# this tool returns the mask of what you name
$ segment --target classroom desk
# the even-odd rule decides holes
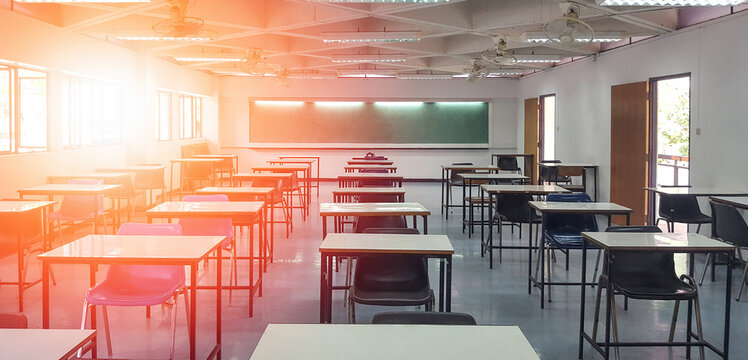
[[[349,203],[354,202],[354,197],[361,195],[388,195],[395,196],[399,202],[404,202],[405,194],[405,190],[401,187],[357,187],[355,188],[337,188],[332,190],[333,198],[333,202],[340,203]]]
[[[22,200],[24,196],[31,195],[36,195],[47,196],[51,202],[55,196],[73,195],[84,196],[100,196],[108,195],[113,197],[116,202],[115,208],[120,209],[120,198],[115,195],[123,189],[122,185],[105,185],[83,184],[46,184],[38,186],[26,188],[18,190],[19,195]],[[97,199],[93,201],[94,207],[94,217],[93,221],[94,233],[96,233],[98,229],[97,221],[99,201]],[[112,228],[116,230],[119,224],[119,215],[117,211]]]
[[[184,171],[183,164],[189,165],[192,164],[209,164],[211,167],[211,171],[210,182],[211,186],[215,186],[215,179],[216,171],[218,164],[225,160],[217,158],[180,158],[176,159],[170,159],[170,182],[169,187],[170,199],[173,194],[173,172],[174,164],[176,163],[180,164],[180,170],[179,191],[180,199],[182,192],[182,182]]]
[[[499,168],[493,165],[441,165],[441,198],[440,213],[444,214],[446,208],[446,219],[449,219],[449,207],[461,207],[463,211],[465,211],[464,204],[462,206],[458,205],[450,205],[451,199],[451,172],[456,170],[459,171],[485,171],[489,173],[498,173]]]
[[[534,154],[521,153],[511,154],[501,154],[495,153],[491,155],[491,165],[498,164],[498,160],[500,156],[511,157],[519,157],[523,158],[524,164],[524,174],[528,176],[530,179],[534,179],[533,175],[534,167]]]
[[[501,182],[507,182],[518,181],[525,183],[530,177],[518,174],[508,173],[461,173],[457,175],[463,179],[462,184],[463,214],[462,231],[464,232],[466,225],[469,229],[468,234],[468,238],[470,238],[473,231],[473,216],[474,212],[472,191],[473,185],[480,185],[486,182],[493,184]],[[469,205],[469,215],[466,222],[466,214],[464,210]],[[469,194],[466,194],[466,187],[468,190]],[[479,205],[483,206],[486,205],[482,203]]]
[[[653,233],[630,233],[582,232],[584,238],[582,258],[582,282],[586,282],[586,264],[587,242],[605,251],[606,267],[608,266],[612,254],[618,252],[637,251],[673,253],[689,253],[689,275],[693,276],[694,270],[694,253],[723,253],[729,258],[727,269],[724,310],[723,346],[721,350],[705,340],[703,345],[713,351],[723,359],[728,359],[729,345],[732,272],[732,263],[734,259],[734,246],[699,234]],[[579,337],[579,358],[583,358],[583,349],[584,341],[589,342],[595,351],[599,353],[607,360],[610,356],[610,346],[687,346],[686,358],[690,356],[691,346],[699,345],[698,339],[692,331],[692,302],[688,300],[687,337],[686,342],[611,342],[610,336],[611,302],[613,294],[612,285],[614,281],[609,272],[606,293],[605,338],[603,342],[596,342],[584,331],[585,301],[585,286],[581,286],[581,303]]]
[[[593,201],[598,201],[598,165],[581,163],[539,163],[538,165],[539,169],[542,168],[548,168],[579,167],[583,168],[584,172],[582,176],[583,186],[586,193],[587,190],[586,184],[587,170],[590,169],[593,171],[594,193]],[[548,179],[543,179],[541,175],[542,171],[539,170],[538,178],[538,183],[543,183],[543,181]]]
[[[733,190],[715,187],[702,186],[688,187],[669,187],[658,186],[654,187],[645,187],[644,190],[657,195],[667,194],[668,195],[690,195],[698,197],[729,197],[748,196],[748,191]],[[654,223],[654,218],[655,214],[651,214],[650,223]]]
[[[319,197],[319,189],[320,173],[321,161],[320,156],[279,156],[279,159],[283,161],[288,161],[289,159],[294,160],[302,159],[305,160],[316,160],[316,175],[315,179],[317,183],[316,185],[317,189],[317,197]]]
[[[269,222],[274,219],[275,200],[273,197],[274,188],[270,187],[205,187],[195,191],[196,194],[203,195],[212,195],[223,194],[228,196],[230,201],[253,201],[260,198],[265,204],[265,214],[269,213]],[[270,261],[273,262],[274,244],[274,226],[271,224],[269,232],[269,251]]]
[[[238,173],[234,175],[235,185],[241,186],[244,181],[252,181],[256,179],[263,179],[275,181],[279,184],[277,189],[283,192],[283,188],[285,183],[290,183],[291,179],[293,175],[290,173]],[[288,212],[291,231],[293,231],[293,210]],[[272,224],[274,223],[274,219],[270,219]]]
[[[245,257],[237,255],[236,260],[249,260],[249,286],[237,285],[222,286],[224,289],[249,290],[249,317],[253,316],[253,295],[259,291],[259,296],[262,296],[262,290],[263,272],[267,271],[266,261],[269,257],[266,251],[267,247],[267,225],[264,220],[263,211],[265,207],[264,202],[256,201],[236,201],[232,202],[164,202],[144,212],[149,224],[156,218],[166,219],[168,223],[174,218],[231,218],[235,221],[239,221],[243,224],[249,224],[249,256]],[[258,280],[254,282],[254,254],[253,223],[258,222],[259,239],[258,243],[259,263]],[[238,246],[234,238],[234,246]],[[222,262],[218,261],[218,268]]]
[[[238,154],[196,154],[192,155],[193,158],[214,159],[221,159],[225,163],[230,163],[231,167],[229,170],[229,183],[233,183],[233,174],[237,172],[239,167]],[[220,171],[226,170],[225,168]]]
[[[570,193],[570,191],[555,185],[481,185],[481,203],[486,203],[484,195],[488,194],[488,204],[495,204],[494,196],[501,194],[518,194],[541,195],[546,195],[550,193]],[[484,230],[485,226],[484,207],[481,207],[481,256],[482,258],[487,250],[489,254],[489,268],[493,269],[493,249],[525,249],[525,246],[505,246],[500,243],[498,247],[493,245],[493,206],[488,206],[488,238],[485,242]],[[530,236],[529,240],[531,244],[532,239]]]
[[[392,165],[349,165],[344,167],[345,173],[355,173],[356,171],[360,172],[363,170],[385,170],[389,173],[397,173],[397,167]]]
[[[310,174],[313,169],[313,165],[316,161],[317,165],[316,172],[316,178],[309,178],[304,180],[311,182],[312,179],[316,180],[314,185],[313,183],[310,187],[316,189],[317,193],[317,198],[319,198],[319,157],[311,157],[308,159],[299,158],[299,159],[283,157],[279,157],[281,160],[270,160],[266,162],[272,165],[297,164],[305,164],[309,166],[310,170]]]
[[[321,254],[320,299],[320,323],[330,323],[332,319],[332,290],[341,289],[348,287],[333,287],[333,268],[334,258],[353,257],[369,254],[402,254],[417,255],[441,259],[439,286],[439,311],[451,311],[451,297],[452,257],[454,250],[447,236],[443,235],[384,234],[366,234],[336,233],[325,236],[319,250]]]
[[[352,216],[413,216],[413,227],[417,229],[416,222],[417,216],[421,216],[423,220],[423,233],[427,235],[428,231],[427,219],[430,214],[429,210],[419,203],[411,202],[404,202],[400,203],[320,203],[320,215],[322,219],[323,240],[327,235],[327,216],[335,217]],[[336,227],[335,232],[342,232],[342,229]]]
[[[2,229],[5,234],[15,234],[17,246],[17,282],[1,281],[0,285],[13,285],[18,286],[18,292],[19,312],[23,312],[23,295],[25,290],[40,282],[41,278],[30,282],[25,281],[24,270],[24,242],[29,240],[24,238],[24,231],[29,231],[32,229],[24,229],[22,222],[23,217],[35,212],[39,212],[41,243],[41,248],[42,252],[47,250],[48,243],[46,233],[47,216],[56,202],[54,201],[0,201],[0,216],[7,218],[15,217],[16,229]]]
[[[540,238],[538,254],[539,258],[540,268],[543,273],[533,277],[532,272],[532,256],[533,248],[529,240],[528,245],[528,294],[531,293],[532,286],[539,287],[541,294],[541,309],[544,308],[545,290],[545,286],[548,285],[548,301],[551,302],[551,285],[558,285],[567,286],[572,285],[594,285],[597,283],[557,282],[552,282],[551,273],[549,270],[548,281],[545,280],[544,253],[545,249],[544,228],[544,214],[576,214],[599,215],[607,215],[608,219],[607,227],[611,226],[611,216],[616,215],[624,215],[626,218],[626,225],[630,225],[630,215],[634,210],[614,203],[606,202],[561,202],[529,201],[530,217],[533,211],[537,211],[541,215]],[[569,256],[567,254],[566,259],[566,271],[569,268],[568,263]],[[532,227],[530,227],[529,235],[529,239],[532,240]]]
[[[268,324],[250,360],[275,360],[298,359],[318,360],[341,359],[371,360],[392,359],[427,360],[486,359],[539,360],[538,356],[518,326],[463,326],[364,324]],[[496,346],[485,346],[491,344]]]
[[[96,334],[96,330],[61,329],[0,329],[0,348],[2,352],[3,358],[10,359],[58,360],[66,360],[94,339]]]
[[[373,160],[375,159],[368,158],[364,156],[363,157],[359,156],[357,157],[352,157],[352,160]],[[378,159],[381,160],[389,160],[389,159],[385,157],[382,159]]]
[[[252,171],[256,173],[260,172],[283,173],[296,173],[301,172],[303,176],[297,176],[303,184],[301,186],[304,198],[306,198],[306,206],[301,210],[304,211],[304,217],[308,216],[311,200],[311,165],[307,164],[296,165],[292,164],[285,164],[283,165],[276,165],[258,166],[252,167]]]
[[[347,160],[347,165],[393,165],[394,162],[390,160],[349,160],[348,162]]]
[[[96,269],[98,264],[163,265],[177,265],[188,266],[190,271],[189,290],[190,294],[189,333],[190,358],[195,360],[197,352],[196,342],[198,286],[197,271],[199,263],[215,252],[220,264],[222,255],[220,249],[225,238],[224,236],[187,236],[89,235],[38,256],[43,265],[43,328],[48,330],[50,318],[49,309],[50,302],[49,279],[49,265],[55,263],[80,264],[90,265],[90,288],[96,285]],[[216,345],[211,349],[209,359],[220,352],[221,336],[221,287],[222,266],[217,266],[216,271],[216,296]],[[92,328],[96,328],[96,311],[90,312]],[[93,354],[97,354],[95,341],[92,347]]]
[[[403,180],[403,176],[394,174],[376,173],[349,173],[337,176],[338,182],[338,186],[342,188],[347,187],[361,187],[360,182],[367,180],[388,181],[396,187],[402,187]]]
[[[152,198],[152,193],[154,189],[160,189],[162,192],[162,197],[164,201],[166,196],[165,173],[165,166],[157,165],[135,165],[133,166],[109,167],[98,168],[94,171],[103,173],[110,172],[123,172],[134,173],[135,175],[134,185],[135,189],[144,189],[148,191],[148,200],[147,206],[153,203]],[[156,186],[152,185],[154,184],[159,184]]]
[[[130,207],[135,200],[135,193],[133,179],[135,173],[129,172],[100,172],[98,173],[62,175],[55,175],[47,176],[47,183],[57,183],[62,182],[66,183],[74,179],[89,179],[98,180],[107,185],[123,185],[122,192],[118,195],[127,200]],[[126,211],[128,220],[131,220],[131,211]],[[117,208],[116,211],[119,212],[123,209]]]
[[[744,209],[748,209],[748,196],[725,197],[719,196],[711,196],[710,199],[717,202],[733,206],[737,208]]]

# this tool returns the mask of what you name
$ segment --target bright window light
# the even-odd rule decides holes
[[[461,102],[455,101],[453,102],[436,102],[435,104],[440,106],[444,105],[448,106],[457,105],[461,106],[472,105],[481,105],[485,103],[483,102]]]
[[[597,0],[597,3],[604,6],[731,6],[743,3],[746,0]]]
[[[373,103],[377,106],[420,106],[424,104],[424,102],[409,102],[405,101],[385,102],[379,101]]]
[[[290,106],[300,106],[304,104],[304,102],[302,101],[256,101],[254,102],[258,105],[269,105]]]
[[[348,101],[317,101],[313,103],[317,106],[332,107],[351,107],[360,106],[364,104],[364,102]]]

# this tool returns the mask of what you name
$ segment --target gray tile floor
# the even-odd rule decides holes
[[[519,325],[542,359],[577,359],[580,287],[558,287],[553,289],[553,301],[540,310],[540,298],[537,288],[528,296],[526,287],[527,251],[506,250],[502,262],[489,271],[487,258],[480,257],[479,232],[470,239],[460,231],[460,211],[454,210],[448,222],[439,213],[439,185],[435,183],[406,183],[406,200],[421,202],[434,212],[429,219],[429,234],[448,234],[455,248],[453,279],[453,310],[472,314],[481,325]],[[318,247],[321,242],[321,223],[318,213],[318,202],[315,197],[310,218],[305,223],[296,215],[294,233],[286,240],[281,224],[276,227],[275,259],[265,277],[264,296],[255,300],[255,317],[247,318],[248,296],[244,293],[234,293],[233,303],[229,305],[224,294],[223,325],[223,359],[248,359],[268,323],[316,323],[319,319],[319,257]],[[168,357],[169,316],[156,306],[150,319],[146,318],[144,308],[110,308],[114,354],[115,358],[164,358]],[[52,288],[52,328],[79,328],[83,297],[88,285],[88,268],[84,266],[56,265],[57,286]],[[618,310],[620,337],[627,340],[666,340],[672,311],[672,302],[652,301],[631,301],[629,311]],[[699,288],[707,340],[722,343],[725,268],[719,267],[715,283],[707,281]],[[205,356],[212,346],[215,334],[214,311],[214,291],[201,291],[198,295],[198,353]],[[748,314],[748,295],[743,303],[732,301],[731,359],[748,359],[748,343],[741,341],[748,337],[748,328],[743,320]],[[622,349],[622,359],[684,359],[684,349]],[[25,304],[31,327],[41,327],[41,286],[36,286],[26,292]],[[184,309],[180,300],[178,318],[176,358],[186,358],[188,354],[187,335]],[[554,266],[554,279],[579,279],[580,255],[572,254],[570,272],[564,271],[562,260]],[[15,311],[17,304],[15,287],[3,286],[0,290],[0,310]],[[342,305],[342,293],[335,292],[333,308],[333,322],[340,323],[346,322],[346,310]],[[358,322],[369,322],[374,313],[390,309],[360,305],[356,307]],[[7,278],[15,276],[15,257],[7,257],[0,261],[0,277]],[[686,314],[685,306],[681,306],[680,320],[676,336],[683,340]],[[332,184],[323,184],[319,201],[330,201]],[[591,288],[587,295],[589,330],[595,291]],[[212,264],[201,272],[201,281],[208,282],[213,279]],[[38,277],[40,268],[35,262],[30,271],[29,277]],[[589,346],[585,346],[585,359],[597,359]],[[679,269],[686,269],[685,256],[677,257]],[[240,278],[246,279],[247,266],[240,264]],[[697,256],[696,271],[702,268],[703,256]],[[70,240],[90,229],[84,228],[74,235],[65,235]],[[99,356],[107,357],[102,340]],[[435,263],[431,263],[432,276],[438,269]],[[707,350],[707,359],[718,358]],[[512,243],[519,242],[516,231]],[[595,258],[590,257],[590,268]],[[228,270],[228,261],[223,268]]]

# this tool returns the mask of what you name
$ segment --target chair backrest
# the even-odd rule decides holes
[[[411,234],[416,235],[420,234],[420,230],[413,228],[403,228],[381,227],[370,227],[363,230],[362,233],[366,233],[391,234]]]
[[[182,227],[182,231],[184,235],[211,236],[227,236],[226,245],[228,244],[233,236],[233,224],[231,218],[180,218],[179,223]],[[224,194],[217,194],[215,195],[187,195],[183,197],[183,201],[188,202],[229,202],[228,196]]]
[[[354,233],[361,233],[368,228],[407,228],[407,223],[404,216],[358,216],[354,224]]]
[[[388,173],[388,170],[386,169],[367,169],[365,168],[360,170],[360,173]]]
[[[462,180],[463,179],[458,176],[458,174],[463,173],[473,173],[476,171],[474,170],[457,170],[453,169],[451,170],[450,171],[450,181],[455,182],[461,182]],[[475,165],[471,162],[462,162],[458,163],[452,163],[452,166],[470,166]]]
[[[404,202],[397,195],[383,194],[362,194],[358,196],[358,203],[368,203],[389,202]]]
[[[174,265],[122,265],[116,264],[109,266],[107,273],[107,281],[115,281],[118,283],[136,283],[142,281],[164,281],[185,282],[185,277],[184,266]],[[178,224],[155,224],[133,223],[124,223],[118,228],[117,235],[182,235],[182,227]]]
[[[742,247],[748,247],[748,226],[745,220],[736,208],[733,206],[710,201],[710,205],[712,210],[712,216],[715,227],[714,232],[718,238],[726,242]]]
[[[500,156],[498,157],[497,166],[498,166],[500,170],[509,171],[516,171],[520,170],[519,166],[518,165],[517,158],[513,156]]]
[[[354,276],[354,284],[359,288],[364,288],[370,291],[382,291],[386,292],[399,291],[412,291],[428,283],[427,259],[422,256],[416,255],[374,254],[376,255],[366,255],[359,257]],[[405,234],[416,235],[420,234],[419,230],[412,228],[384,227],[371,227],[364,230],[363,233],[378,234]]]
[[[368,152],[364,157],[364,159],[369,160],[386,160],[388,159],[384,156],[378,155],[373,154],[375,153]]]
[[[660,194],[659,201],[659,215],[663,217],[669,217],[674,219],[683,218],[691,218],[702,215],[696,195],[666,194]]]
[[[561,231],[567,233],[580,233],[584,231],[598,231],[598,226],[594,215],[588,214],[575,214],[553,213],[543,214],[544,227],[550,231]],[[552,202],[591,202],[589,195],[585,193],[574,193],[570,194],[548,194],[545,201]]]
[[[564,166],[556,168],[558,169],[558,175],[561,176],[583,176],[584,174],[584,167],[578,166]]]
[[[278,203],[282,202],[282,198],[283,196],[282,191],[283,181],[280,179],[274,179],[256,178],[251,181],[250,187],[266,187],[276,189],[272,192],[272,196],[274,203]]]
[[[0,313],[0,328],[9,329],[24,329],[28,328],[28,320],[25,314],[19,313]]]
[[[613,280],[622,276],[630,278],[663,278],[665,277],[678,279],[678,277],[675,271],[674,259],[672,253],[651,252],[627,252],[613,252],[611,255],[610,272],[613,276]],[[604,231],[611,232],[644,233],[658,233],[663,232],[658,227],[652,226],[616,226],[609,227]]]
[[[509,194],[501,193],[497,195],[496,202],[496,213],[505,217],[508,221],[524,223],[529,221],[530,208],[528,202],[533,200],[532,195],[526,194]]]
[[[100,213],[103,212],[103,196],[69,195],[65,195],[60,204],[59,213],[73,218],[84,219],[90,218],[94,216],[94,201],[98,201],[98,209]],[[102,183],[102,181],[94,179],[71,179],[68,184],[76,184],[97,185]]]
[[[372,319],[372,324],[402,324],[425,325],[477,325],[475,320],[471,315],[464,313],[448,312],[434,312],[412,311],[401,311],[397,312],[376,313]]]

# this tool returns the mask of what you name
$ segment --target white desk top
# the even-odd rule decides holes
[[[126,263],[130,262],[167,264],[168,263],[182,263],[201,259],[207,255],[224,241],[225,236],[192,236],[118,235],[89,235],[61,246],[38,256],[40,260],[55,262],[78,263],[97,261],[112,263],[117,262]]]
[[[441,165],[442,169],[455,170],[492,170],[496,171],[500,170],[497,166],[493,165]]]
[[[56,201],[0,201],[0,213],[21,213],[36,210],[44,207],[49,206],[56,204]]]
[[[340,180],[341,179],[383,179],[402,180],[404,176],[395,174],[387,173],[351,173],[347,174],[343,174],[336,177]]]
[[[456,175],[465,179],[476,180],[526,180],[530,178],[524,175],[509,173],[490,174],[470,173],[460,173]]]
[[[205,187],[195,191],[196,194],[206,195],[221,194],[248,195],[265,195],[270,193],[275,190],[275,188],[269,187]]]
[[[192,156],[195,158],[216,158],[221,159],[234,158],[238,157],[238,154],[196,154]]]
[[[368,253],[409,254],[439,255],[448,254],[453,254],[454,250],[447,236],[443,235],[388,234],[368,234],[346,233],[329,233],[320,246],[320,252],[333,252],[338,251]]]
[[[47,184],[26,188],[18,190],[19,194],[42,195],[64,195],[68,194],[83,195],[105,194],[122,188],[122,185],[84,184]]]
[[[122,178],[134,175],[134,172],[99,172],[97,173],[79,174],[59,175],[55,175],[47,176],[48,181],[62,180],[73,179],[100,179],[105,180]]]
[[[169,160],[173,163],[183,163],[181,162],[188,163],[190,162],[195,163],[218,163],[223,161],[223,159],[219,158],[179,158],[177,159],[171,159]]]
[[[487,359],[536,360],[540,359],[521,331],[518,326],[456,326],[434,325],[383,325],[361,324],[269,324],[253,353],[251,360],[301,359],[312,360],[336,360],[340,359],[371,360],[432,360]]]
[[[275,179],[290,179],[294,175],[291,173],[237,173],[232,177],[242,179],[262,178]]]
[[[515,153],[511,154],[497,153],[492,153],[492,156],[497,156],[516,157],[534,157],[534,154],[524,153]]]
[[[249,214],[256,214],[261,212],[265,202],[259,201],[200,202],[184,202],[172,201],[170,202],[164,202],[150,209],[145,212],[147,217],[205,217],[238,216],[245,216]]]
[[[585,163],[539,163],[538,165],[542,167],[579,167],[590,168],[594,168],[598,167],[598,165]]]
[[[736,207],[744,209],[748,209],[748,196],[737,196],[735,197],[711,197],[711,199],[717,202],[728,204]]]
[[[603,249],[618,251],[624,250],[633,251],[641,250],[652,251],[681,252],[716,252],[723,251],[732,252],[735,246],[716,240],[712,239],[700,234],[666,233],[644,233],[590,232],[582,232],[582,236]]]
[[[618,214],[625,213],[629,213],[633,211],[632,209],[614,203],[606,202],[557,202],[535,201],[528,202],[530,206],[538,211],[548,213],[556,212],[569,213],[589,213],[598,214],[613,213]]]
[[[393,169],[397,169],[397,167],[392,165],[348,165],[343,167],[345,168],[343,169],[384,169],[388,170]]]
[[[736,195],[744,196],[748,195],[748,191],[739,191],[714,187],[666,187],[659,186],[655,187],[646,187],[643,189],[661,194],[684,195],[709,196],[738,196]]]
[[[305,171],[309,169],[311,165],[306,164],[306,165],[282,164],[276,165],[265,165],[253,166],[252,169],[254,171],[275,171],[279,170],[296,171]]]
[[[367,164],[374,165],[393,165],[394,162],[390,160],[351,160],[347,161],[348,166],[349,165],[363,165]]]
[[[0,329],[0,352],[4,359],[55,360],[66,359],[93,338],[96,334],[96,330],[62,329]]]
[[[398,187],[358,187],[356,188],[337,188],[332,190],[332,194],[349,194],[353,195],[364,194],[404,194],[405,192],[404,188]]]
[[[266,161],[267,163],[274,164],[285,164],[283,163],[293,164],[297,163],[304,164],[311,164],[317,161],[315,160],[317,159],[299,159],[293,160],[285,159],[281,159],[279,160],[270,160]]]
[[[556,185],[481,185],[481,189],[489,193],[522,194],[537,194],[535,195],[554,193],[570,193],[571,191]]]
[[[405,202],[401,203],[320,203],[320,216],[404,216],[417,215],[430,215],[430,211],[419,203],[411,202]]]

